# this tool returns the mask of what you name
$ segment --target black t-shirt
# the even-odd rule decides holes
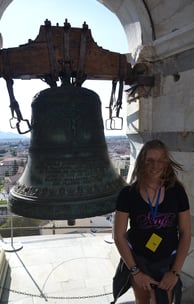
[[[169,257],[173,251],[177,249],[178,241],[178,213],[189,209],[189,203],[187,195],[183,187],[180,183],[176,182],[174,186],[165,189],[164,200],[159,204],[155,220],[152,219],[152,215],[149,204],[141,196],[135,185],[131,186],[127,186],[122,189],[118,197],[116,210],[129,213],[130,229],[128,233],[128,239],[135,253],[143,256],[149,259],[155,260],[159,260],[162,258]],[[152,245],[156,245],[155,251],[153,251],[153,247],[150,251],[150,246],[147,247],[148,242],[153,234],[156,238],[156,243],[160,240],[157,246],[155,243],[155,238]]]

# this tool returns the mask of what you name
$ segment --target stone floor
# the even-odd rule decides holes
[[[118,260],[118,256],[111,238],[111,234],[95,234],[91,233],[75,234],[69,234],[61,235],[50,235],[15,238],[12,242],[14,246],[10,246],[10,239],[4,240],[4,247],[7,247],[6,256],[9,266],[8,272],[0,304],[10,303],[8,304],[38,304],[42,303],[85,304],[104,304],[109,303],[113,300],[112,291],[112,280]],[[117,303],[134,303],[134,297],[131,289],[126,294],[121,297]],[[11,251],[13,247],[16,249]]]
[[[23,237],[12,239],[4,239],[0,245],[4,249],[7,262],[9,266],[0,303],[3,304],[40,304],[45,303],[82,304],[110,304],[113,299],[112,292],[112,280],[119,258],[118,254],[113,241],[111,233],[67,233],[63,234]],[[194,299],[193,291],[194,289],[194,239],[192,239],[191,247],[181,275],[184,283],[183,304],[194,304]],[[123,296],[119,298],[117,304],[135,304],[133,292],[130,288]]]

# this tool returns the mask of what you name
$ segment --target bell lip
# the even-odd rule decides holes
[[[83,200],[72,204],[72,202],[66,202],[58,204],[52,202],[46,204],[40,200],[39,201],[31,200],[24,200],[20,198],[18,199],[10,195],[8,201],[8,206],[11,212],[17,215],[29,218],[33,218],[47,220],[64,220],[75,219],[88,218],[108,214],[114,212],[116,208],[116,200],[118,193],[104,197],[96,198],[97,199]]]
[[[62,191],[60,195],[58,192],[49,193],[44,191],[45,189],[37,186],[35,187],[28,186],[18,181],[18,183],[11,188],[9,193],[8,200],[15,197],[17,201],[18,200],[24,201],[24,200],[36,202],[41,201],[41,204],[49,203],[51,201],[55,200],[55,202],[61,204],[61,201],[65,201],[76,204],[77,202],[84,201],[82,202],[93,200],[93,201],[105,198],[114,197],[118,195],[121,189],[128,185],[126,181],[120,176],[116,175],[114,179],[110,180],[109,188],[101,188],[101,192],[96,190],[92,193],[91,191],[88,196],[81,193],[77,193],[75,198],[71,193],[66,194]],[[42,190],[41,194],[36,191],[38,189]],[[54,190],[59,190],[58,187],[53,187]],[[105,181],[103,185],[106,185]],[[24,190],[22,189],[25,185]]]

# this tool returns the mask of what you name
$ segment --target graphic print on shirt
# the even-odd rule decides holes
[[[173,227],[175,222],[176,217],[176,213],[171,212],[165,213],[160,213],[158,212],[154,220],[153,220],[151,211],[146,214],[144,214],[137,216],[136,220],[138,228],[141,229],[153,229],[151,228],[157,229]]]

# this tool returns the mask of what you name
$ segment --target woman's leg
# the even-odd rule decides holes
[[[168,296],[169,300],[169,303],[172,304],[173,302],[173,292],[171,291],[167,291]]]
[[[157,304],[155,298],[155,294],[154,290],[149,291],[139,287],[133,282],[132,286],[133,288],[134,293],[136,302],[136,304]]]

